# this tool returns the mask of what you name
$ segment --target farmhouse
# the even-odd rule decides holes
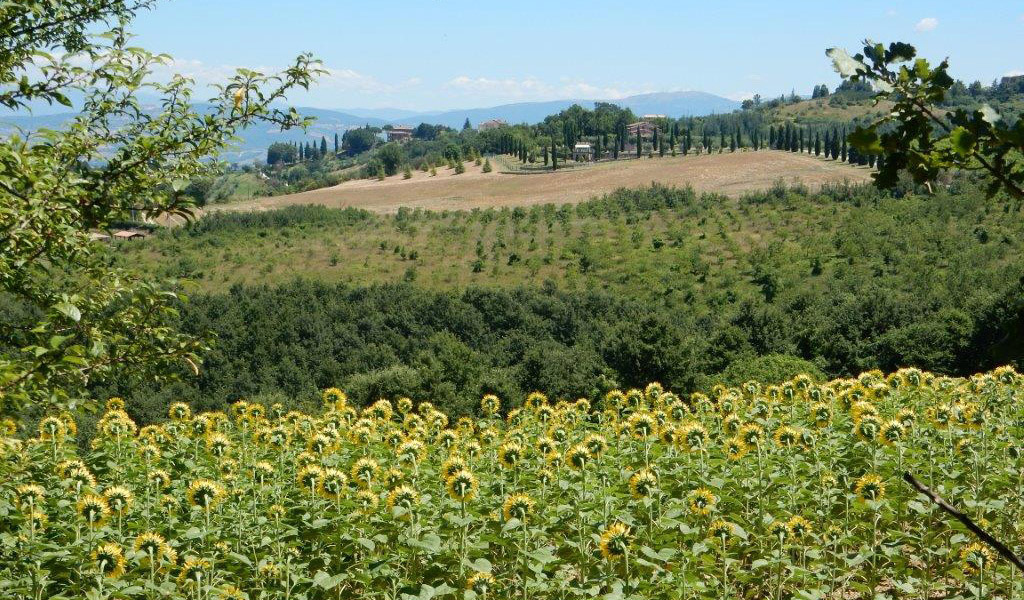
[[[111,236],[105,233],[99,232],[89,232],[88,237],[91,241],[110,242],[111,240]]]
[[[400,141],[398,142],[406,141],[412,138],[414,127],[403,125],[397,125],[386,131],[388,141]]]
[[[506,121],[499,119],[490,119],[479,124],[478,130],[483,131],[500,128],[507,125]]]
[[[665,114],[646,114],[642,115],[641,119],[645,121],[649,121],[657,119],[663,119],[667,118]]]
[[[651,137],[656,129],[654,125],[647,121],[640,121],[638,122],[627,125],[627,131],[630,137],[635,137],[639,130],[641,137]]]
[[[594,150],[590,143],[576,143],[573,149],[572,157],[574,161],[590,161],[594,159]]]

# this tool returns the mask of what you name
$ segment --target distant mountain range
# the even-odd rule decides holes
[[[296,131],[282,132],[272,127],[251,127],[243,133],[235,151],[229,153],[225,158],[231,161],[245,162],[262,157],[270,144],[276,141],[319,140],[322,135],[332,145],[334,133],[340,134],[349,129],[366,125],[379,127],[390,124],[417,125],[422,122],[460,128],[468,117],[473,126],[490,119],[501,119],[511,124],[535,123],[574,104],[592,108],[596,100],[571,99],[565,100],[506,104],[494,107],[425,112],[386,108],[380,109],[350,109],[334,110],[315,108],[298,108],[301,114],[317,118],[315,124],[305,133]],[[670,117],[697,116],[719,113],[728,113],[741,107],[739,102],[704,92],[687,91],[645,94],[607,101],[625,108],[629,108],[638,115],[651,114],[663,114]],[[31,131],[42,128],[58,128],[74,117],[74,113],[40,115],[0,115],[0,136],[6,136],[18,130]]]

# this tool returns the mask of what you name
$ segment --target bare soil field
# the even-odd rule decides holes
[[[689,185],[699,192],[710,191],[736,196],[748,191],[764,189],[781,180],[787,183],[799,182],[813,188],[829,183],[858,183],[870,180],[870,170],[808,155],[776,151],[761,151],[681,157],[647,158],[597,164],[589,168],[534,174],[483,173],[480,168],[468,162],[465,174],[457,175],[450,169],[440,169],[435,177],[423,172],[415,172],[410,180],[398,175],[383,180],[358,180],[319,190],[210,207],[206,210],[265,210],[300,204],[319,204],[332,207],[358,207],[381,213],[395,213],[399,207],[421,208],[431,210],[454,210],[553,203],[577,203],[622,187],[634,187],[657,183],[679,186]]]

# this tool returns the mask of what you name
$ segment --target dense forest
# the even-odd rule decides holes
[[[1020,360],[1024,289],[1020,204],[1005,198],[990,201],[967,179],[957,179],[936,196],[921,196],[908,187],[888,194],[869,187],[839,186],[817,192],[783,187],[735,199],[658,186],[617,192],[576,206],[445,214],[406,211],[390,218],[359,211],[303,207],[270,213],[219,215],[158,236],[153,247],[135,246],[123,259],[153,270],[161,265],[141,258],[156,247],[171,256],[245,246],[245,236],[279,247],[316,234],[336,239],[365,230],[374,241],[387,234],[437,239],[434,227],[468,231],[465,258],[431,256],[429,246],[401,263],[419,263],[420,275],[415,283],[399,276],[344,284],[315,272],[271,285],[234,285],[224,292],[198,292],[183,309],[180,325],[189,333],[213,332],[217,338],[199,377],[171,388],[141,385],[98,386],[97,394],[125,394],[152,419],[173,399],[186,399],[205,409],[242,397],[314,399],[318,389],[338,385],[358,403],[402,395],[431,399],[454,415],[472,411],[483,392],[515,399],[536,388],[554,397],[594,396],[617,386],[637,386],[655,379],[679,391],[704,388],[734,372],[771,381],[804,370],[842,377],[876,367],[889,371],[909,364],[943,373],[964,374]],[[521,248],[548,229],[567,246],[556,251],[558,270],[540,282],[510,259],[513,223],[519,223]],[[482,278],[465,287],[431,282],[430,271],[454,262],[470,273],[480,235],[506,240],[484,252]],[[399,260],[388,242],[384,255]],[[655,237],[636,237],[649,228]]]

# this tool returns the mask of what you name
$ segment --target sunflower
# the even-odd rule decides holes
[[[602,557],[606,560],[612,561],[624,557],[627,552],[631,542],[631,538],[629,529],[624,523],[616,522],[607,527],[600,536],[599,545],[599,549]]]
[[[773,438],[777,446],[781,448],[788,449],[792,448],[798,444],[800,440],[799,435],[799,431],[791,426],[783,425],[778,428],[775,432]]]
[[[708,528],[708,539],[726,544],[728,544],[735,533],[734,525],[723,519],[717,519],[710,524]]]
[[[742,424],[740,417],[735,413],[728,413],[722,420],[722,428],[724,432],[733,435],[738,432]]]
[[[879,435],[881,428],[881,422],[875,415],[864,415],[855,425],[854,430],[857,436],[862,440],[866,442],[870,442],[876,439]]]
[[[392,510],[399,508],[407,511],[411,511],[418,501],[419,496],[415,489],[406,485],[402,485],[393,489],[388,493],[386,501],[388,508]]]
[[[226,494],[226,490],[220,483],[207,479],[199,479],[191,482],[187,490],[187,497],[190,504],[205,509],[211,510],[217,506]]]
[[[369,488],[374,478],[378,473],[380,469],[379,465],[373,458],[364,457],[357,460],[353,465],[350,472],[352,478],[360,487]]]
[[[361,512],[368,514],[372,513],[376,508],[379,502],[379,498],[378,494],[368,489],[360,489],[355,496],[356,501],[360,508]]]
[[[108,506],[114,514],[123,515],[129,511],[134,502],[134,495],[128,488],[121,486],[113,486],[102,492]]]
[[[246,600],[247,597],[245,593],[235,586],[231,585],[225,585],[217,589],[215,597],[219,600]]]
[[[507,497],[503,503],[502,509],[502,513],[506,521],[516,519],[521,522],[525,522],[532,512],[535,504],[534,500],[529,496],[525,494],[514,494]]]
[[[521,459],[523,454],[523,450],[521,445],[515,442],[506,442],[499,447],[498,452],[498,459],[502,466],[509,469],[515,468]]]
[[[319,433],[309,438],[306,445],[307,451],[316,455],[320,455],[331,452],[335,445],[335,439],[329,435],[323,433]],[[354,428],[354,432],[360,428]]]
[[[653,436],[657,429],[657,421],[653,415],[645,411],[639,411],[631,415],[627,421],[628,431],[633,438],[640,440],[645,440]]]
[[[125,560],[122,549],[117,543],[103,543],[92,552],[92,560],[99,574],[109,578],[118,578],[125,573]]]
[[[592,458],[597,459],[608,450],[608,443],[606,438],[599,434],[592,434],[594,433],[588,435],[584,438],[583,443]]]
[[[18,427],[16,422],[13,419],[7,418],[0,421],[0,437],[13,437],[17,432]]]
[[[466,502],[473,499],[477,493],[479,485],[477,479],[473,473],[466,469],[462,469],[446,479],[446,488],[450,497],[454,500],[460,502]]]
[[[344,496],[347,486],[348,477],[340,470],[332,468],[328,468],[324,470],[322,475],[318,482],[318,492],[324,497],[328,499],[337,501]]]
[[[726,441],[724,449],[727,456],[730,460],[737,461],[743,458],[749,451],[749,446],[745,443],[743,439],[737,436]]]
[[[708,439],[708,434],[706,429],[699,423],[693,422],[682,426],[680,434],[683,442],[688,450],[693,451],[701,451],[705,446]]]
[[[794,514],[786,524],[789,533],[793,539],[798,540],[810,535],[812,532],[812,527],[810,522],[806,518]]]
[[[878,436],[879,441],[886,445],[892,445],[900,443],[905,437],[906,428],[900,420],[891,420],[884,423],[881,427]]]
[[[465,590],[470,590],[481,596],[485,596],[496,583],[494,576],[486,572],[475,572],[466,579]]]
[[[569,465],[572,469],[579,470],[584,469],[591,457],[588,447],[580,443],[569,448],[565,454],[565,463]]]
[[[491,416],[497,415],[500,410],[501,402],[497,396],[493,394],[486,394],[481,400],[481,410],[484,415]]]
[[[546,468],[542,469],[538,472],[538,479],[542,484],[546,485],[552,482],[555,478],[555,473],[551,470]]]
[[[91,527],[97,528],[102,526],[110,515],[110,509],[105,498],[101,496],[93,494],[88,494],[79,500],[77,504],[77,511],[80,516],[85,519],[86,523]]]
[[[44,488],[37,484],[22,484],[17,487],[15,491],[16,495],[16,501],[19,506],[23,508],[35,507],[43,502],[46,494]]]
[[[717,502],[717,497],[711,491],[706,488],[701,487],[690,492],[688,498],[688,502],[691,513],[698,516],[707,516],[714,510]]]
[[[426,454],[426,448],[422,441],[415,439],[409,439],[400,444],[397,449],[397,456],[399,461],[405,463],[415,464],[423,460]]]
[[[171,484],[171,476],[166,470],[160,469],[154,469],[147,473],[147,480],[158,489],[167,489]]]
[[[880,500],[884,497],[885,491],[885,484],[881,477],[875,474],[866,474],[859,478],[855,485],[855,492],[862,501],[876,500]]]
[[[332,387],[324,390],[322,394],[322,399],[325,407],[335,410],[340,410],[347,406],[347,396],[342,390]]]
[[[629,487],[632,497],[637,500],[652,496],[656,490],[658,485],[658,478],[654,471],[645,468],[638,471],[631,476],[629,480]]]
[[[144,554],[144,561],[154,561],[158,562],[166,553],[167,546],[166,541],[160,534],[153,532],[147,532],[137,536],[134,542],[134,547],[135,551]]]
[[[468,469],[468,464],[460,455],[450,455],[442,464],[439,471],[439,474],[442,481],[446,481],[456,473],[460,471]]]
[[[969,575],[975,575],[980,573],[989,566],[994,559],[993,553],[983,544],[976,542],[965,547],[961,550],[960,555],[963,571]]]
[[[64,421],[54,415],[43,419],[39,422],[38,431],[40,440],[51,440],[58,441],[64,438],[67,434],[67,427]]]
[[[738,435],[745,445],[750,448],[755,448],[759,446],[763,436],[763,429],[758,425],[754,423],[748,423],[740,428]]]
[[[536,447],[541,456],[545,456],[557,452],[558,442],[551,438],[546,436],[541,436],[536,443]]]
[[[211,564],[208,560],[201,558],[188,558],[181,568],[177,580],[178,585],[183,588],[200,587],[203,581],[208,575],[211,569]]]

